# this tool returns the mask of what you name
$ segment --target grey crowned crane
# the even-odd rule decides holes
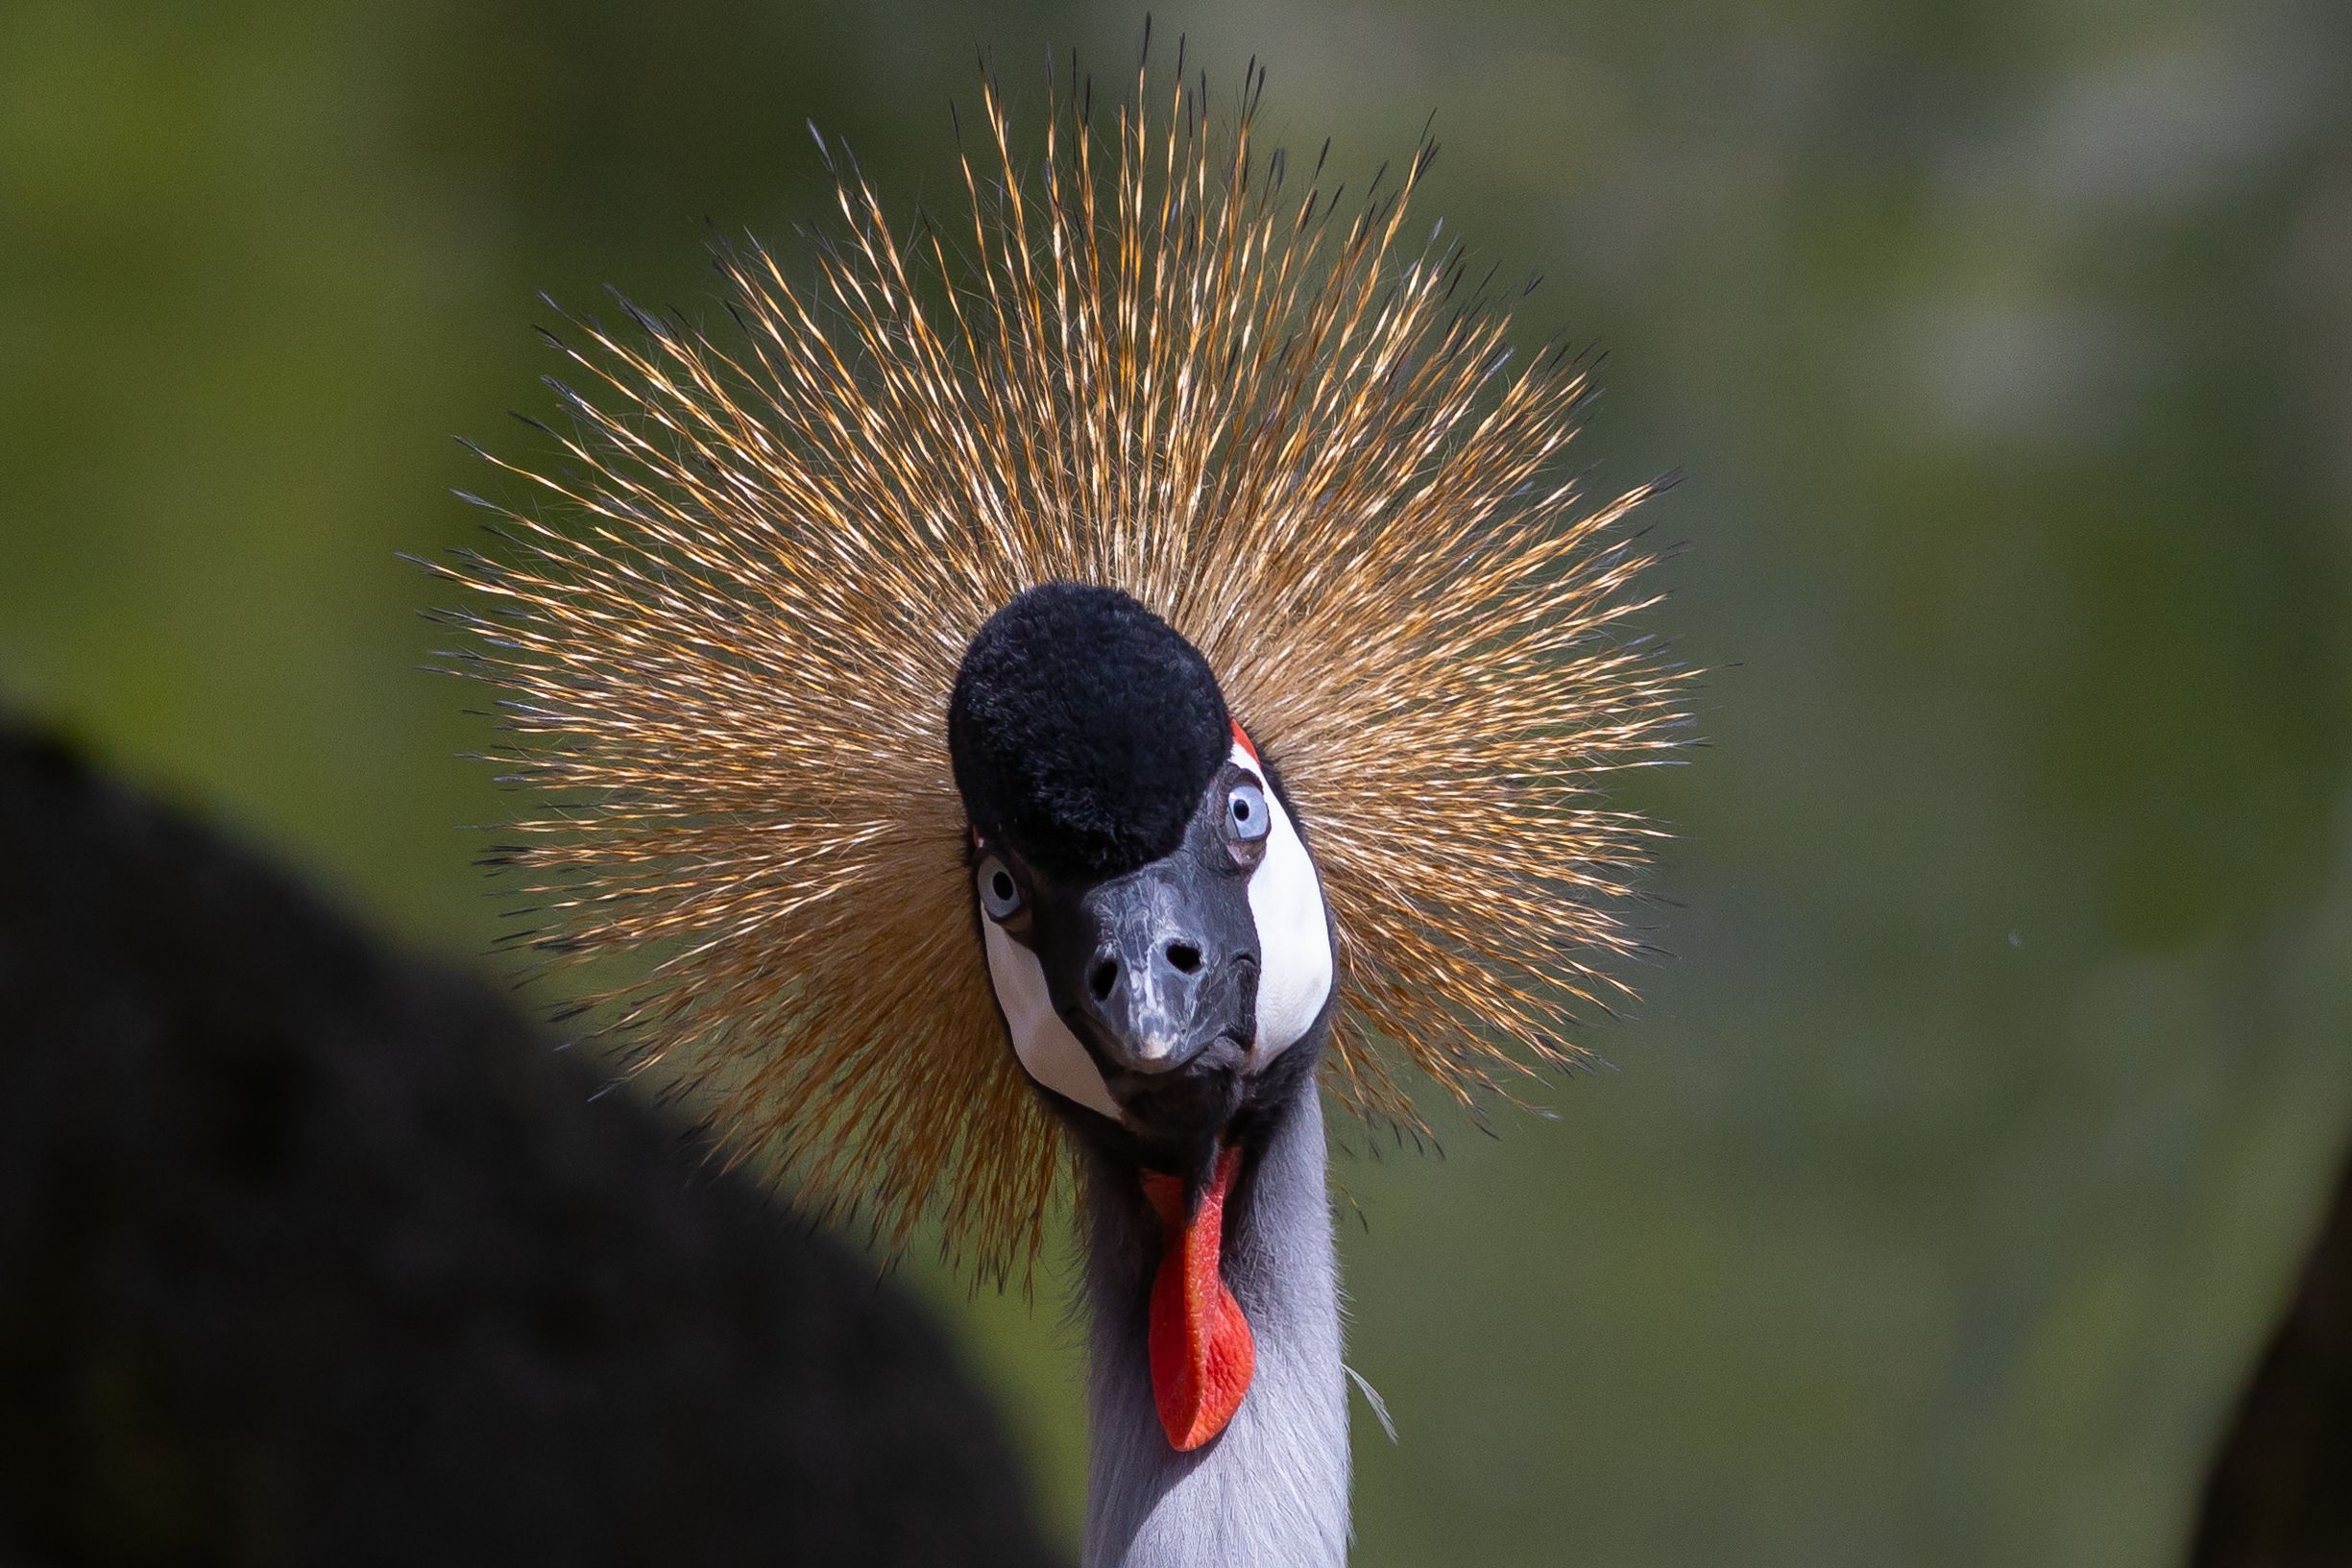
[[[630,309],[625,327],[566,318],[563,463],[506,467],[524,495],[494,510],[497,545],[443,568],[473,589],[471,668],[500,684],[511,773],[551,799],[499,853],[538,892],[534,941],[560,961],[618,959],[628,977],[602,987],[602,1025],[820,1216],[861,1214],[886,1250],[928,1229],[977,1278],[1024,1280],[1062,1191],[1076,1195],[1091,1336],[1089,1568],[1317,1568],[1349,1548],[1346,1375],[1326,1171],[1323,1096],[1379,1123],[1418,1128],[1402,1067],[1467,1106],[1576,1060],[1575,1018],[1611,999],[1601,964],[1636,947],[1618,913],[1656,830],[1596,794],[1603,773],[1658,760],[1677,741],[1683,676],[1626,627],[1647,554],[1622,522],[1643,491],[1588,506],[1561,468],[1588,383],[1557,346],[1522,356],[1456,250],[1401,241],[1431,146],[1354,204],[1253,136],[1261,72],[1221,116],[1179,56],[1172,84],[1139,67],[1132,95],[1103,117],[1082,83],[1049,106],[1042,148],[1020,151],[993,83],[982,82],[982,154],[960,158],[969,213],[902,231],[843,157],[837,225],[801,265],[754,243],[719,254],[734,326],[724,333]]]

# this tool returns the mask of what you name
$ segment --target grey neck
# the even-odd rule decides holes
[[[1098,1162],[1087,1178],[1091,1456],[1082,1568],[1343,1568],[1347,1556],[1349,1463],[1340,1315],[1322,1119],[1312,1073],[1275,1125],[1253,1172],[1237,1185],[1238,1208],[1228,1220],[1223,1269],[1254,1335],[1255,1371],[1249,1392],[1223,1435],[1190,1455],[1172,1450],[1155,1412],[1147,1356],[1149,1290],[1161,1252],[1157,1225],[1137,1192],[1104,1190],[1135,1179]]]

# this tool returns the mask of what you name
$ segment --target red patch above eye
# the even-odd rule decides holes
[[[1253,760],[1262,760],[1255,746],[1237,719],[1229,720],[1233,738]]]

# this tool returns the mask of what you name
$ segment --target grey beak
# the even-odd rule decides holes
[[[1232,901],[1208,898],[1182,865],[1164,862],[1093,888],[1083,901],[1093,940],[1079,989],[1079,1003],[1109,1066],[1143,1074],[1170,1073],[1186,1066],[1235,1022],[1222,1017],[1230,986],[1211,983],[1232,950],[1250,935],[1220,929],[1232,921],[1221,905]]]

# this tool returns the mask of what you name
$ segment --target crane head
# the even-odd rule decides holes
[[[734,1154],[761,1159],[810,1215],[864,1217],[890,1251],[935,1220],[940,1250],[983,1279],[1027,1279],[1077,1146],[1087,1182],[1119,1170],[1137,1236],[1165,1225],[1195,1286],[1226,1183],[1242,1217],[1317,1085],[1375,1126],[1421,1131],[1416,1091],[1467,1107],[1583,1061],[1582,1019],[1631,994],[1612,972],[1644,946],[1623,912],[1663,831],[1606,798],[1613,775],[1669,760],[1685,735],[1687,671],[1641,629],[1655,547],[1630,522],[1651,487],[1587,498],[1568,449],[1592,387],[1564,345],[1515,352],[1510,299],[1468,283],[1461,255],[1407,216],[1435,146],[1354,204],[1267,141],[1251,85],[1234,116],[1142,68],[1115,119],[1089,119],[1090,92],[1048,103],[1042,163],[985,81],[967,244],[934,244],[899,227],[848,161],[812,275],[757,243],[721,252],[731,333],[626,309],[629,328],[569,316],[553,339],[570,422],[544,467],[497,462],[521,488],[512,505],[489,498],[497,544],[437,567],[470,592],[455,666],[497,685],[501,776],[543,796],[492,854],[536,914],[519,939],[578,977],[581,1028],[703,1108]]]
[[[1316,867],[1275,775],[1230,713],[1205,659],[1173,629],[1128,594],[1109,589],[1056,582],[1025,591],[984,624],[968,648],[950,702],[949,751],[971,828],[973,896],[993,991],[1022,1069],[1081,1135],[1113,1146],[1138,1167],[1186,1177],[1212,1173],[1218,1150],[1304,1068],[1333,998],[1332,929]]]

